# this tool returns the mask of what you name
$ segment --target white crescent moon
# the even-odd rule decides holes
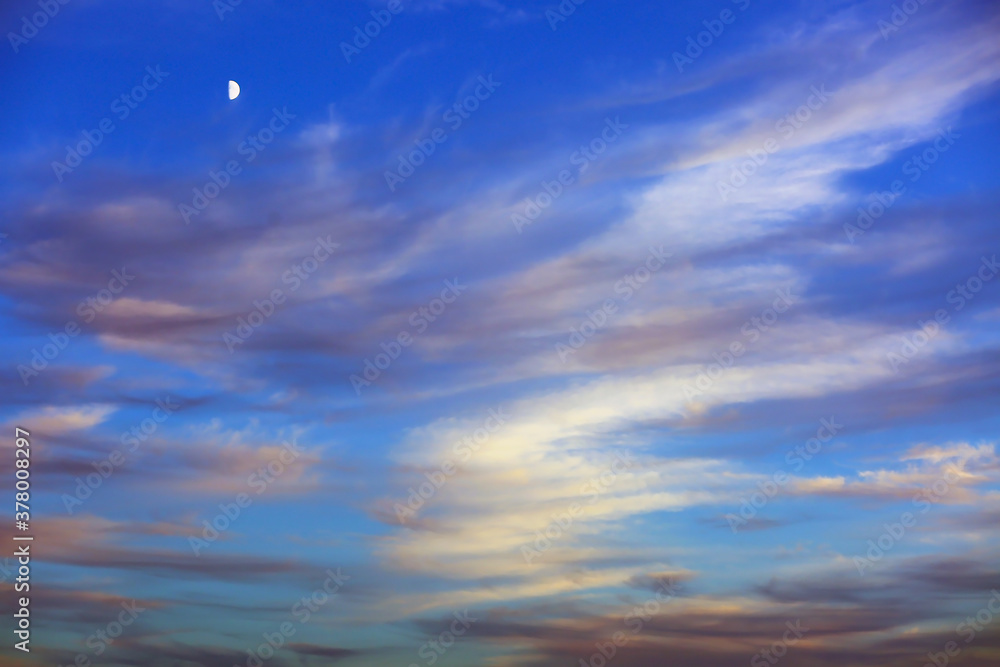
[[[236,98],[240,93],[240,86],[234,81],[230,80],[228,84],[228,91],[229,99],[232,100]]]

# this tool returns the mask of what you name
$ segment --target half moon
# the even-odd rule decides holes
[[[229,99],[232,100],[236,98],[240,93],[240,86],[234,81],[230,80],[228,84],[228,91]]]

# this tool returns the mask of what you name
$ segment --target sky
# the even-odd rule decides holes
[[[31,653],[4,641],[0,661],[14,665],[529,667],[994,665],[1000,663],[1000,412],[1000,164],[1000,7],[989,1],[714,0],[710,2],[433,0],[299,2],[212,0],[11,0],[0,11],[6,44],[0,48],[0,329],[4,492],[13,495],[17,427],[31,433]],[[0,562],[6,637],[11,638],[17,561],[6,548]],[[17,533],[10,510],[2,540]]]

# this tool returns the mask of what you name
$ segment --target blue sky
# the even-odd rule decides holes
[[[18,664],[201,665],[594,665],[611,641],[614,665],[911,665],[955,642],[966,665],[997,664],[1000,642],[995,625],[961,626],[988,606],[998,586],[1000,307],[997,255],[999,19],[993,2],[522,2],[447,0],[319,3],[69,0],[34,32],[24,27],[41,5],[18,0],[0,10],[7,42],[2,60],[0,338],[5,360],[2,422],[32,431],[35,619],[32,655],[3,649]],[[144,609],[112,644],[91,640],[133,601]],[[304,621],[298,601],[330,594]]]

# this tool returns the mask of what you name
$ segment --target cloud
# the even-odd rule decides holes
[[[828,478],[820,477],[803,479],[793,478],[790,483],[790,492],[796,495],[815,495],[893,499],[907,499],[922,491],[934,491],[936,500],[945,503],[975,503],[981,498],[970,488],[987,483],[1000,481],[998,463],[993,444],[984,444],[974,447],[966,443],[953,443],[943,446],[917,446],[902,457],[901,462],[918,461],[918,465],[911,464],[900,470],[859,470],[857,480],[848,482],[844,477]]]
[[[54,436],[58,436],[77,431],[86,431],[104,422],[108,416],[117,410],[117,406],[95,404],[71,407],[62,407],[50,406],[25,412],[8,422],[8,426],[31,424],[31,429],[39,433]]]

